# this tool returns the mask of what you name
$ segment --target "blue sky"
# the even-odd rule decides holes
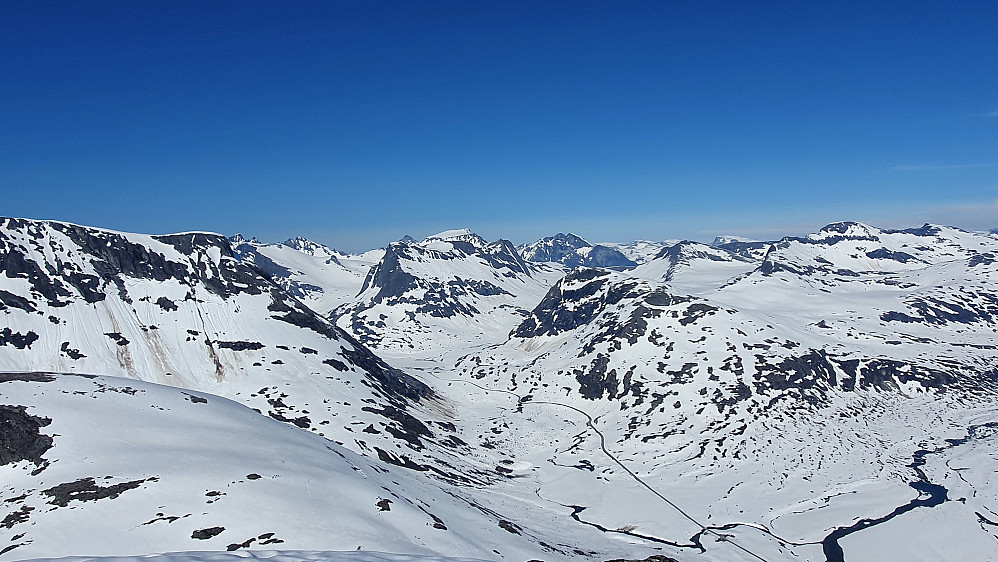
[[[157,233],[196,230],[252,234],[270,242],[301,234],[349,251],[378,247],[407,233],[417,237],[466,226],[487,237],[523,242],[567,230],[596,241],[683,238],[709,240],[723,232],[765,238],[806,233],[835,220],[860,220],[883,226],[916,226],[928,221],[974,229],[998,227],[998,2],[687,2],[649,2],[63,2],[4,2],[0,9],[0,215],[56,219],[129,231]]]

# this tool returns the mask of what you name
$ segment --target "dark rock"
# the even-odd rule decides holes
[[[900,233],[911,234],[922,237],[929,237],[934,236],[940,233],[941,229],[938,227],[925,223],[922,227],[900,230],[885,230],[886,233]]]
[[[263,348],[265,345],[259,342],[239,341],[218,341],[214,344],[220,348],[236,351],[258,350]]]
[[[866,256],[872,259],[884,259],[897,261],[902,263],[906,263],[915,259],[914,256],[902,251],[895,252],[884,248],[880,248],[866,253]]]
[[[23,349],[28,348],[40,337],[32,331],[22,334],[19,332],[14,332],[8,327],[4,327],[0,332],[0,346],[11,345],[18,349]]]
[[[344,372],[349,370],[349,367],[344,363],[336,359],[328,358],[323,361],[323,363],[332,367],[339,371]]]
[[[378,447],[374,447],[380,461],[417,471],[424,472],[431,470],[429,466],[419,464],[415,463],[405,456],[398,457]]]
[[[511,522],[505,520],[501,520],[498,524],[500,528],[501,528],[513,534],[520,535],[522,529],[517,525]]]
[[[13,382],[17,381],[24,382],[53,382],[56,380],[56,376],[51,373],[39,372],[0,372],[0,383]]]
[[[206,540],[218,535],[223,532],[226,528],[219,526],[215,526],[217,527],[212,527],[193,531],[191,538],[199,540]]]
[[[228,551],[235,551],[241,548],[248,548],[252,543],[256,541],[255,536],[241,543],[233,543],[228,545],[226,549]]]
[[[889,322],[918,323],[922,321],[921,319],[913,317],[903,313],[894,311],[881,313],[880,317],[882,321]]]
[[[69,348],[69,342],[63,342],[60,347],[60,351],[70,357],[71,359],[78,360],[87,357],[77,349]]]
[[[167,311],[174,311],[178,310],[178,306],[171,300],[166,297],[159,297],[155,302],[162,310]]]
[[[583,398],[590,400],[596,400],[601,398],[605,395],[611,399],[617,396],[618,390],[617,372],[612,369],[608,372],[609,357],[600,353],[593,362],[589,369],[574,369],[574,375],[580,386],[579,390]]]
[[[4,290],[0,290],[0,310],[4,310],[5,306],[20,309],[30,313],[36,311],[36,309],[32,303],[32,302],[27,299]]]
[[[827,392],[829,388],[836,386],[836,375],[835,366],[831,363],[823,350],[812,350],[803,356],[787,358],[775,365],[769,364],[764,356],[757,355],[755,380],[754,385],[758,393],[765,394],[774,390],[788,396],[792,395],[812,405],[823,404],[827,399]]]
[[[0,466],[26,460],[31,462],[38,466],[42,466],[46,461],[41,456],[53,446],[53,437],[39,433],[41,428],[47,426],[51,423],[51,419],[31,415],[27,413],[25,406],[0,405]]]
[[[387,246],[385,254],[381,261],[368,273],[361,290],[363,292],[372,287],[378,287],[378,292],[372,300],[376,303],[382,303],[392,297],[401,297],[411,289],[417,287],[417,279],[402,269],[400,262],[400,254],[406,255],[407,245],[397,243]]]
[[[0,527],[10,529],[16,524],[28,522],[30,517],[30,512],[34,511],[35,507],[23,505],[16,511],[10,512],[0,523]]]
[[[408,413],[400,409],[390,406],[386,406],[380,409],[368,406],[364,406],[361,411],[373,413],[395,422],[395,424],[387,425],[386,430],[398,439],[402,439],[408,442],[416,448],[422,448],[422,444],[420,440],[420,436],[432,438],[433,434],[425,424]]]
[[[968,261],[968,267],[974,267],[980,265],[990,265],[995,263],[998,259],[995,254],[988,252],[990,253],[985,253],[977,254],[971,257]]]
[[[110,338],[115,341],[118,346],[124,346],[130,343],[128,339],[123,336],[120,333],[114,332],[112,333],[105,333],[104,335]]]
[[[155,477],[146,479],[124,482],[107,486],[101,486],[96,483],[93,477],[87,477],[68,483],[61,484],[40,492],[52,498],[48,503],[61,507],[66,507],[70,501],[95,501],[107,498],[114,499],[125,491],[137,488],[144,482],[159,480]]]

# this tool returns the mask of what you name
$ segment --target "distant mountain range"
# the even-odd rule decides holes
[[[526,260],[534,262],[558,263],[568,267],[581,267],[627,268],[636,266],[636,262],[630,259],[619,250],[615,248],[603,245],[593,245],[576,235],[560,233],[552,237],[544,238],[534,243],[521,246],[518,249]]]
[[[894,231],[854,222],[833,223],[812,234],[763,242],[726,235],[709,244],[685,241],[593,244],[574,234],[560,234],[518,247],[458,229],[353,256],[300,237],[278,244],[208,233],[131,234],[58,222],[0,218],[0,482],[0,559],[262,549],[315,560],[313,551],[365,551],[482,559],[604,560],[617,559],[777,560],[916,559],[944,544],[951,559],[995,560],[998,494],[993,465],[998,443],[998,236],[934,225]]]

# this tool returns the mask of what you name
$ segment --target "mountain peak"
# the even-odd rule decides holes
[[[601,245],[593,245],[581,237],[574,234],[559,233],[554,236],[544,238],[532,244],[523,245],[519,249],[526,260],[534,262],[549,262],[560,263],[569,267],[592,267],[625,268],[633,267],[637,264],[617,249],[612,247]]]
[[[423,244],[438,242],[463,243],[468,243],[479,249],[483,249],[488,246],[488,242],[483,238],[467,228],[444,231],[428,237],[423,240]]]
[[[327,256],[331,256],[337,252],[333,249],[304,237],[298,236],[287,240],[282,243],[283,245],[309,255],[316,256],[320,255]]]
[[[458,229],[447,230],[431,236],[427,236],[426,240],[436,239],[445,240],[456,238],[462,238],[475,234],[468,228],[464,228]]]
[[[735,242],[738,243],[747,243],[758,242],[758,241],[750,238],[733,235],[718,235],[710,245],[714,247],[718,247]]]
[[[576,248],[589,247],[593,245],[583,238],[572,233],[559,233],[552,237],[544,238],[545,241],[557,241],[566,243]]]
[[[235,235],[228,237],[229,242],[233,247],[246,243],[255,244],[259,244],[260,242],[256,237],[252,237],[248,239],[241,233],[236,233]]]
[[[817,233],[809,234],[807,238],[814,241],[832,241],[841,239],[864,240],[876,240],[881,231],[878,229],[862,223],[850,221],[842,221],[828,224],[820,229]]]

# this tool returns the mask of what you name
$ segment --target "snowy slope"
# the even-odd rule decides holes
[[[639,240],[627,243],[602,242],[601,245],[615,249],[637,264],[643,264],[658,255],[664,248],[672,246],[680,242],[680,240],[656,241]]]
[[[531,264],[524,261],[508,241],[502,240],[490,243],[466,229],[443,232],[420,241],[401,241],[389,245],[381,261],[370,272],[358,297],[336,311],[339,325],[368,345],[389,356],[436,353],[442,350],[494,343],[521,320],[562,272],[559,267]]]
[[[472,550],[410,530],[420,522],[414,510],[393,545],[369,547],[395,552],[520,559],[673,557],[680,560],[998,560],[998,488],[995,484],[998,371],[998,238],[935,225],[895,232],[855,223],[835,223],[807,237],[768,243],[726,239],[713,246],[687,242],[671,244],[633,270],[575,269],[524,261],[507,242],[488,243],[467,229],[391,244],[335,318],[348,335],[287,293],[297,285],[323,286],[343,256],[304,241],[268,251],[274,264],[293,272],[286,287],[253,265],[262,252],[240,262],[217,235],[142,236],[31,221],[4,221],[0,284],[0,360],[16,369],[99,372],[157,381],[229,397],[286,422],[272,425],[340,449],[294,426],[302,426],[360,453],[391,490],[426,508],[472,544],[501,545]],[[27,497],[2,504],[16,537],[20,507],[50,487],[24,485]],[[48,408],[35,387],[7,404]],[[303,541],[287,548],[350,550],[356,546]],[[78,456],[62,457],[40,473],[81,464]],[[274,548],[246,527],[251,548]],[[146,482],[122,493],[115,502],[155,487]],[[194,480],[197,497],[219,488]],[[107,472],[116,484],[140,477]],[[8,384],[55,388],[62,382]],[[35,463],[19,461],[18,470],[29,475]],[[198,547],[180,543],[165,548],[187,552]],[[51,412],[80,409],[61,401]],[[136,437],[131,444],[154,442],[159,437]],[[394,367],[365,350],[368,343]],[[219,398],[187,391],[214,404]],[[39,508],[26,515],[53,517]]]
[[[518,250],[527,261],[542,263],[557,263],[569,268],[580,267],[630,268],[637,264],[617,249],[609,246],[592,244],[577,235],[560,233],[554,236],[544,238],[536,242],[520,246]]]
[[[366,459],[316,435],[276,421],[229,400],[212,395],[113,377],[35,373],[0,373],[0,414],[4,421],[6,453],[0,463],[2,490],[0,535],[4,558],[77,555],[134,555],[191,550],[231,551],[252,548],[291,550],[370,550],[403,554],[471,557],[480,559],[553,557],[523,528],[518,535],[503,528],[499,514],[475,508],[476,500],[455,487],[435,484],[415,472]],[[347,559],[368,560],[359,554]]]
[[[683,241],[663,249],[653,258],[629,272],[636,277],[656,281],[664,281],[686,293],[697,294],[717,288],[732,279],[756,269],[762,259],[731,252],[725,249],[688,241]]]
[[[74,556],[68,557],[31,559],[31,562],[87,562],[91,561],[98,562],[234,562],[240,560],[267,560],[271,562],[430,562],[434,561],[447,562],[471,562],[477,559],[436,556],[410,555],[362,551],[282,551],[278,550],[256,551],[239,550],[230,552],[207,551],[180,552],[154,555],[94,557],[87,556],[83,557]]]
[[[461,480],[473,476],[473,471],[456,471],[443,465],[440,457],[462,459],[465,452],[450,436],[449,405],[440,401],[428,386],[383,362],[354,339],[283,291],[258,269],[234,258],[226,239],[218,235],[195,233],[161,236],[127,234],[54,222],[3,219],[0,223],[3,274],[0,278],[0,362],[7,370],[75,372],[123,376],[230,397],[279,420],[322,434],[356,451],[391,462],[424,467],[427,457],[442,477]]]
[[[739,256],[751,259],[763,259],[774,242],[758,241],[749,238],[727,235],[723,235],[715,238],[711,245],[713,247],[722,249]]]
[[[609,528],[635,525],[634,531],[681,543],[705,527],[732,532],[738,543],[775,560],[796,556],[819,560],[831,537],[860,518],[889,514],[918,494],[909,482],[925,487],[936,481],[912,469],[917,450],[937,450],[944,462],[950,452],[947,439],[960,440],[993,421],[998,368],[994,336],[998,327],[996,239],[932,225],[907,231],[884,231],[853,223],[834,224],[805,239],[784,239],[751,271],[719,284],[711,270],[696,284],[697,263],[692,261],[686,282],[644,279],[598,270],[576,270],[557,283],[505,344],[463,358],[456,367],[478,386],[515,393],[524,411],[550,403],[584,413],[601,430],[613,455],[644,479],[630,492],[621,489],[583,504],[592,521]],[[966,497],[957,506],[949,503],[918,528],[937,538],[968,534],[967,552],[995,552],[993,527],[976,524]],[[914,560],[928,552],[907,541],[906,529],[887,522],[875,529],[881,546],[860,551],[875,559],[887,549]],[[554,461],[560,466],[588,466],[594,457],[593,447],[576,443]],[[663,503],[640,504],[648,483],[687,511],[671,510],[671,518],[658,513]],[[523,420],[508,421],[507,439],[520,443],[539,442]],[[979,447],[981,459],[994,452],[994,438],[978,434],[963,450]],[[612,482],[634,480],[621,464],[599,470]],[[621,511],[620,497],[634,498],[629,505],[644,507]],[[578,484],[548,498],[567,499]],[[982,474],[988,500],[992,503],[994,491]],[[855,543],[858,532],[841,541]]]
[[[246,240],[240,234],[229,238],[235,255],[266,272],[274,282],[315,311],[328,316],[333,310],[354,298],[360,290],[364,279],[371,267],[380,261],[384,251],[375,250],[358,255],[351,255],[342,253],[302,237],[293,238],[280,244],[262,244],[255,240]]]

